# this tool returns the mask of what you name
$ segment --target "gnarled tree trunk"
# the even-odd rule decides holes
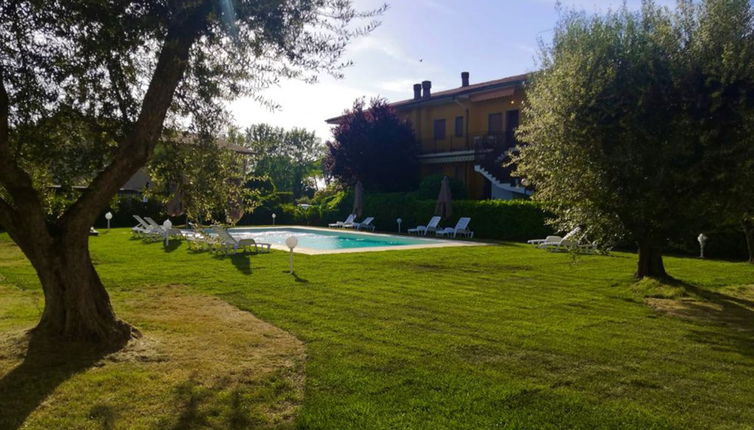
[[[754,265],[754,219],[749,218],[742,221],[743,228],[746,239],[748,254],[748,262]]]
[[[169,27],[152,77],[143,99],[141,110],[136,121],[119,143],[118,148],[112,159],[94,178],[78,199],[55,220],[49,220],[41,196],[34,187],[31,176],[18,161],[10,146],[10,101],[0,68],[0,186],[5,192],[0,198],[0,222],[19,246],[35,268],[43,288],[46,308],[34,333],[55,340],[89,341],[102,346],[118,346],[126,342],[135,332],[130,326],[116,318],[103,285],[93,266],[88,249],[88,231],[95,219],[122,185],[147,162],[162,131],[163,124],[177,87],[187,67],[190,49],[200,30],[206,25],[212,2],[187,2],[185,9]]]
[[[109,297],[92,263],[89,252],[87,234],[53,237],[52,242],[43,249],[28,253],[40,279],[45,297],[45,305],[41,320],[33,332],[52,338],[92,342],[103,345],[118,346],[126,343],[137,332],[124,322],[117,319],[111,306]]]
[[[646,277],[655,278],[663,278],[667,277],[663,262],[661,248],[651,242],[641,242],[639,245],[639,256],[637,268],[635,275],[636,278],[641,279]]]

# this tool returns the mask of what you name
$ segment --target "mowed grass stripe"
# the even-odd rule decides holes
[[[92,251],[103,279],[115,296],[126,296],[146,285],[186,284],[198,293],[213,294],[288,331],[305,342],[308,360],[304,404],[296,424],[301,428],[420,428],[743,428],[754,421],[754,359],[752,334],[711,320],[689,320],[659,314],[644,303],[644,291],[632,283],[635,255],[570,257],[515,244],[496,246],[295,257],[299,282],[288,274],[288,254],[279,252],[242,259],[215,258],[207,254],[188,252],[184,244],[166,252],[161,245],[130,240],[126,230],[114,230],[92,241]],[[748,286],[754,278],[754,269],[744,264],[668,257],[668,271],[693,286],[716,292],[749,294]],[[22,288],[36,288],[36,281],[28,265],[12,262],[10,278]]]

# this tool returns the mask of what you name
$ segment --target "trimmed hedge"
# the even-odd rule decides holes
[[[441,226],[454,226],[461,216],[471,217],[470,229],[475,232],[475,237],[481,238],[520,241],[543,237],[552,232],[545,224],[547,213],[535,202],[523,200],[487,200],[481,201],[461,200],[453,202],[453,212],[451,218],[442,221]],[[375,224],[378,230],[389,231],[397,231],[397,218],[402,218],[402,231],[420,225],[425,225],[434,214],[435,200],[418,199],[411,193],[392,193],[390,194],[365,194],[364,216],[375,216]],[[339,216],[346,216],[352,209],[352,196],[344,199],[338,212]]]
[[[552,233],[551,229],[545,225],[546,212],[535,202],[523,200],[504,201],[500,200],[487,200],[483,201],[462,200],[453,202],[453,214],[450,219],[442,221],[441,226],[454,226],[459,218],[463,216],[471,217],[470,227],[478,238],[522,241],[534,238],[540,238]],[[339,192],[318,201],[319,204],[305,209],[292,204],[281,203],[277,201],[264,204],[252,213],[244,216],[238,225],[268,225],[272,223],[272,213],[276,213],[276,225],[292,225],[325,226],[330,223],[345,219],[353,208],[353,193]],[[388,232],[397,232],[397,217],[402,219],[401,231],[405,232],[409,228],[426,224],[434,214],[435,200],[417,198],[415,193],[365,193],[364,216],[374,216],[377,230]]]

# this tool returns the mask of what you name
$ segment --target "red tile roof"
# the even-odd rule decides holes
[[[411,107],[431,102],[436,102],[445,98],[452,98],[463,95],[483,92],[509,86],[521,85],[526,81],[529,76],[528,74],[522,74],[494,80],[459,87],[452,89],[431,93],[429,98],[409,99],[399,101],[389,104],[394,108],[399,109]],[[328,123],[335,124],[343,115],[325,120]]]

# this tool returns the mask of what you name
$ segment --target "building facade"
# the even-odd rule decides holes
[[[414,85],[412,98],[390,104],[398,114],[412,125],[420,147],[421,177],[438,174],[457,179],[465,184],[470,199],[506,199],[525,198],[531,192],[520,185],[520,181],[510,176],[510,168],[503,167],[503,162],[509,150],[516,145],[514,133],[519,123],[521,105],[523,98],[523,87],[528,75],[520,75],[471,85],[468,72],[463,72],[459,87],[432,93],[431,82],[427,81]],[[332,118],[327,123],[335,124],[340,118]]]

